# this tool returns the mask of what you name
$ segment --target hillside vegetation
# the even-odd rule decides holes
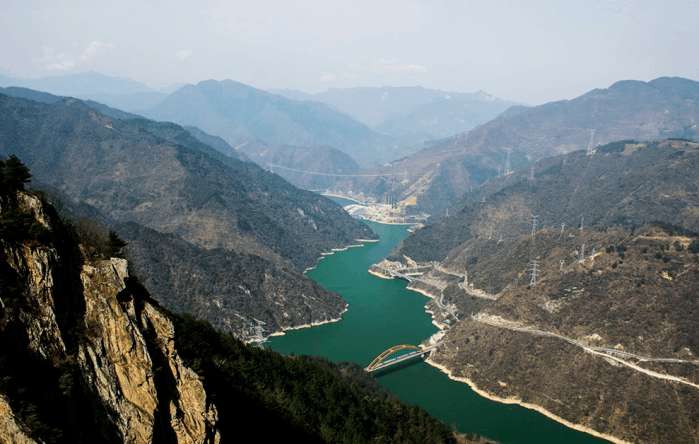
[[[324,320],[337,317],[344,307],[338,297],[319,289],[300,274],[324,251],[354,243],[355,239],[375,236],[368,227],[353,219],[334,203],[316,194],[300,190],[249,162],[243,162],[224,155],[199,141],[180,126],[143,119],[123,119],[110,117],[75,99],[58,99],[48,104],[0,94],[0,153],[20,155],[41,179],[42,185],[57,190],[73,207],[94,208],[109,224],[134,223],[167,235],[159,238],[165,251],[190,251],[177,257],[177,273],[169,281],[153,273],[162,271],[159,264],[163,258],[143,252],[136,271],[144,281],[157,282],[151,289],[171,310],[181,311],[185,308],[173,302],[188,299],[181,279],[194,279],[195,271],[218,278],[205,286],[195,286],[195,300],[222,300],[218,318],[211,320],[239,334],[257,322],[252,317],[267,311],[265,332],[270,333],[278,328],[306,324],[309,319]],[[248,264],[265,263],[245,270],[250,276],[249,285],[231,286],[224,274],[208,268],[214,264],[207,259],[207,250],[216,250],[230,264],[242,258],[258,257],[262,259],[242,262]],[[258,298],[264,285],[274,285],[273,302]],[[139,240],[129,238],[135,249],[153,240],[151,235]],[[283,278],[278,280],[260,272],[271,269],[281,270],[271,274]],[[246,294],[249,301],[243,304],[230,302]],[[156,233],[146,230],[133,230],[135,234]],[[310,297],[326,302],[310,304]],[[186,241],[189,245],[181,248],[178,240]],[[166,294],[165,290],[175,290],[177,294]]]
[[[643,140],[659,140],[673,137],[699,140],[699,83],[688,79],[663,77],[649,82],[635,81],[620,81],[605,89],[596,89],[573,99],[553,102],[533,107],[513,107],[494,119],[467,132],[433,143],[427,148],[378,170],[385,173],[407,173],[407,178],[393,191],[402,199],[415,198],[420,208],[438,218],[444,216],[446,208],[455,203],[470,189],[508,170],[516,170],[542,158],[626,139]],[[381,179],[353,180],[351,187],[369,193],[383,186]]]
[[[233,337],[216,331],[208,323],[170,314],[159,306],[140,282],[129,274],[126,260],[105,254],[85,254],[101,251],[101,244],[62,220],[40,196],[22,190],[29,177],[28,170],[14,157],[0,163],[0,281],[3,289],[0,308],[0,442],[41,443],[72,443],[117,442],[228,443],[252,435],[264,440],[299,440],[303,442],[378,442],[455,443],[454,433],[419,408],[405,405],[384,391],[362,370],[309,358],[286,358],[276,353],[248,346]]]
[[[596,433],[624,441],[656,443],[666,442],[689,443],[696,442],[699,399],[699,300],[696,296],[699,272],[699,142],[673,139],[654,142],[622,141],[600,146],[592,156],[580,151],[541,160],[533,168],[493,180],[463,198],[442,221],[419,230],[406,239],[393,258],[407,264],[410,257],[430,270],[411,281],[410,286],[434,296],[427,306],[444,330],[442,345],[429,359],[497,398],[529,404]]]

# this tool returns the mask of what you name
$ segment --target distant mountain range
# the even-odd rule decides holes
[[[47,187],[66,197],[68,206],[89,205],[115,227],[131,223],[148,229],[126,225],[120,229],[133,248],[137,271],[159,299],[171,310],[210,313],[209,319],[214,325],[241,335],[259,320],[267,334],[283,328],[337,317],[345,305],[338,297],[319,288],[301,274],[321,253],[374,235],[366,226],[354,220],[336,204],[316,194],[300,190],[253,164],[229,157],[201,142],[180,126],[143,119],[110,117],[85,102],[38,93],[30,100],[4,95],[18,90],[0,90],[0,155],[15,153],[29,165]],[[239,274],[210,267],[225,263],[239,265]],[[206,276],[205,285],[194,284],[198,276]],[[171,259],[167,264],[161,263],[165,255]],[[157,237],[157,249],[150,246]],[[215,299],[217,309],[210,308]]]
[[[369,166],[395,158],[397,147],[391,139],[374,131],[350,117],[319,102],[296,101],[230,80],[219,81],[209,80],[193,85],[187,85],[174,92],[156,106],[144,112],[149,117],[198,127],[210,133],[221,137],[234,147],[254,140],[273,145],[319,146],[329,145],[350,155],[357,163]]]
[[[422,148],[425,141],[442,138],[467,130],[496,116],[513,104],[482,92],[470,93],[448,92],[417,87],[390,87],[334,89],[314,95],[288,90],[268,92],[230,80],[201,82],[195,85],[155,89],[137,81],[90,72],[31,79],[0,77],[0,86],[16,86],[94,101],[121,110],[200,129],[221,138],[234,148],[244,144],[284,147],[287,154],[292,146],[312,148],[318,154],[323,147],[330,147],[344,152],[363,168],[377,166],[409,155]],[[330,151],[322,154],[325,173],[347,169],[339,158]],[[297,183],[318,182],[310,176]],[[302,158],[305,153],[298,153],[291,158]],[[320,182],[332,184],[331,180],[327,178]],[[236,157],[235,151],[228,151]]]
[[[95,72],[78,73],[36,78],[23,78],[0,76],[0,86],[18,86],[48,92],[52,94],[94,100],[125,111],[138,112],[154,105],[165,98],[172,88],[155,89],[135,80],[120,77],[110,76]]]
[[[394,193],[403,199],[416,200],[419,207],[434,215],[442,216],[445,209],[472,187],[479,185],[488,179],[526,165],[530,162],[544,157],[579,150],[622,139],[650,140],[671,137],[699,138],[699,82],[681,78],[660,78],[649,82],[635,81],[620,81],[605,89],[596,89],[574,99],[548,103],[534,107],[514,107],[491,121],[468,132],[436,142],[417,153],[393,163],[379,172],[407,172],[408,179],[397,186]],[[380,180],[362,180],[356,183],[337,186],[364,190],[369,193],[386,185]]]
[[[347,114],[380,132],[394,137],[402,142],[418,147],[424,141],[446,137],[465,131],[490,120],[514,104],[481,91],[470,93],[449,92],[414,86],[416,87],[365,87],[332,89],[316,94],[310,94],[293,90],[275,90],[280,94],[296,100],[311,100],[325,103]]]

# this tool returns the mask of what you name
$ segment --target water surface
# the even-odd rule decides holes
[[[380,279],[367,273],[369,266],[383,259],[408,234],[405,226],[367,223],[380,236],[381,241],[327,256],[307,275],[327,289],[339,293],[350,305],[340,322],[289,332],[283,336],[271,338],[268,344],[272,349],[285,354],[301,354],[321,356],[334,361],[351,361],[364,366],[385,349],[397,344],[419,344],[437,331],[424,309],[427,297],[406,289],[405,281]],[[477,433],[503,443],[574,444],[606,442],[585,434],[568,428],[538,413],[519,406],[502,404],[480,397],[465,384],[451,380],[445,374],[421,361],[417,361],[413,364],[377,376],[379,382],[405,402],[421,406],[433,415],[461,432]]]

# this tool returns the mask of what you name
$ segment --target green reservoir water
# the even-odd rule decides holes
[[[329,290],[340,293],[350,306],[340,322],[289,332],[285,335],[272,338],[268,343],[270,348],[284,354],[301,354],[321,356],[333,361],[351,361],[364,367],[377,355],[391,346],[399,344],[418,344],[437,331],[423,308],[427,300],[424,296],[406,289],[406,282],[397,280],[383,280],[367,273],[369,266],[383,259],[408,234],[405,226],[369,223],[370,227],[380,236],[381,241],[327,256],[307,275]],[[503,443],[571,444],[605,442],[591,436],[565,427],[538,413],[519,406],[502,404],[480,397],[465,384],[453,381],[436,369],[419,360],[412,364],[377,376],[379,383],[405,402],[421,406],[436,417],[460,431],[476,433]]]

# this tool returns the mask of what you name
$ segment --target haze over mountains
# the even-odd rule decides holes
[[[699,444],[699,9],[699,0],[525,1],[325,0],[199,1],[0,0],[0,444],[226,444],[242,442],[324,444]]]
[[[297,100],[313,100],[328,104],[364,123],[381,133],[393,136],[405,142],[417,146],[423,141],[442,138],[468,130],[493,118],[514,104],[481,91],[473,93],[464,93],[443,91],[414,86],[416,87],[378,87],[336,88],[314,94],[310,94],[292,90],[276,90],[278,93]]]
[[[137,271],[147,283],[153,281],[152,290],[171,309],[180,311],[184,303],[196,306],[195,312],[210,311],[212,323],[241,335],[258,320],[265,323],[266,334],[282,328],[338,316],[345,306],[338,297],[319,288],[300,274],[323,252],[373,236],[369,228],[350,218],[339,206],[316,194],[298,190],[274,174],[270,174],[253,164],[225,156],[199,141],[178,125],[139,119],[118,119],[102,114],[79,100],[36,94],[33,100],[11,97],[0,93],[0,154],[14,153],[22,157],[42,179],[43,183],[69,199],[67,204],[87,204],[115,225],[130,222],[157,230],[152,232],[126,226],[122,233],[132,244]],[[209,268],[202,259],[208,250],[220,256],[218,267],[223,263],[236,263],[246,271],[230,276],[221,268]],[[158,233],[171,234],[161,237],[159,248],[169,249],[172,259],[166,273],[160,268],[158,250],[145,247]],[[270,309],[274,304],[264,302],[264,295],[286,299],[285,310]],[[196,286],[196,267],[204,271],[206,285]],[[307,303],[306,298],[316,299],[313,304]],[[218,306],[217,310],[206,309],[212,305]]]
[[[341,150],[362,167],[370,167],[403,157],[418,150],[425,141],[444,137],[467,130],[494,117],[513,104],[480,91],[475,93],[446,92],[418,87],[390,87],[334,89],[314,95],[290,90],[274,90],[268,92],[234,81],[204,81],[197,84],[154,89],[132,80],[88,72],[32,79],[24,79],[0,76],[0,86],[18,86],[60,95],[93,100],[121,110],[195,127],[222,138],[233,147],[265,145],[267,152],[284,147],[287,154],[291,146],[309,149],[329,159],[336,158],[331,152],[321,153],[325,146]],[[321,171],[328,173],[346,169],[338,158]],[[280,152],[277,160],[281,161],[289,155]],[[303,157],[303,152],[291,157]],[[293,169],[293,164],[283,164]],[[253,156],[257,162],[263,159]]]
[[[17,86],[51,93],[57,95],[75,97],[85,99],[91,99],[126,111],[137,112],[154,105],[163,99],[173,88],[154,89],[140,82],[131,79],[106,75],[96,72],[83,72],[78,73],[35,78],[19,78],[0,75],[0,86]]]
[[[648,82],[636,81],[620,81],[605,89],[596,89],[571,100],[564,100],[533,107],[513,107],[493,120],[470,131],[445,139],[406,158],[394,162],[388,167],[375,171],[389,173],[407,173],[406,179],[394,185],[393,193],[401,199],[415,199],[420,208],[438,217],[468,189],[479,185],[488,179],[546,156],[569,152],[622,139],[638,139],[643,140],[676,137],[696,138],[699,134],[699,82],[687,79],[665,77]],[[386,188],[385,179],[355,180],[351,189],[362,189],[367,195]],[[341,189],[350,185],[337,185]]]
[[[258,143],[249,143],[239,147],[238,151],[252,161],[265,166],[300,188],[311,190],[325,190],[333,187],[338,177],[360,173],[360,167],[351,156],[340,150],[327,146],[319,146],[303,147],[286,145],[274,147]],[[315,174],[308,174],[309,170]]]
[[[222,138],[234,146],[255,141],[261,141],[273,145],[297,145],[301,146],[330,145],[348,153],[359,163],[370,165],[388,160],[394,155],[390,139],[375,132],[345,115],[317,102],[298,102],[229,80],[219,81],[207,80],[194,85],[187,85],[176,91],[156,106],[145,113],[149,116],[161,120],[173,121],[185,125],[193,125]]]
[[[688,139],[699,139],[699,82],[680,78],[660,78],[648,82],[621,81],[575,98],[532,107],[514,106],[472,130],[431,142],[414,154],[375,167],[390,151],[380,151],[384,140],[399,140],[382,134],[329,105],[314,101],[293,100],[231,81],[206,81],[180,88],[144,115],[183,124],[155,121],[90,100],[66,98],[24,88],[0,88],[0,155],[16,154],[26,161],[60,212],[80,225],[93,218],[117,231],[126,241],[132,270],[165,308],[205,319],[218,329],[248,339],[311,323],[336,320],[348,306],[342,299],[302,275],[321,253],[374,236],[369,228],[320,195],[293,187],[281,177],[305,189],[362,192],[377,199],[392,194],[407,209],[431,212],[433,220],[407,238],[390,259],[371,269],[380,274],[393,267],[422,267],[409,286],[435,298],[427,305],[444,332],[443,345],[431,361],[498,397],[532,403],[567,421],[628,441],[678,441],[696,434],[696,308],[697,255],[699,251],[699,144]],[[445,97],[425,103],[392,102],[389,90],[385,107],[357,106],[355,113],[367,112],[363,118],[395,121],[394,110],[413,103],[423,116],[431,106],[446,110]],[[378,98],[374,89],[360,89],[370,103]],[[667,411],[653,413],[656,400],[661,399]],[[342,148],[320,143],[329,138]],[[373,163],[359,165],[356,155]],[[467,100],[492,100],[481,95]]]

